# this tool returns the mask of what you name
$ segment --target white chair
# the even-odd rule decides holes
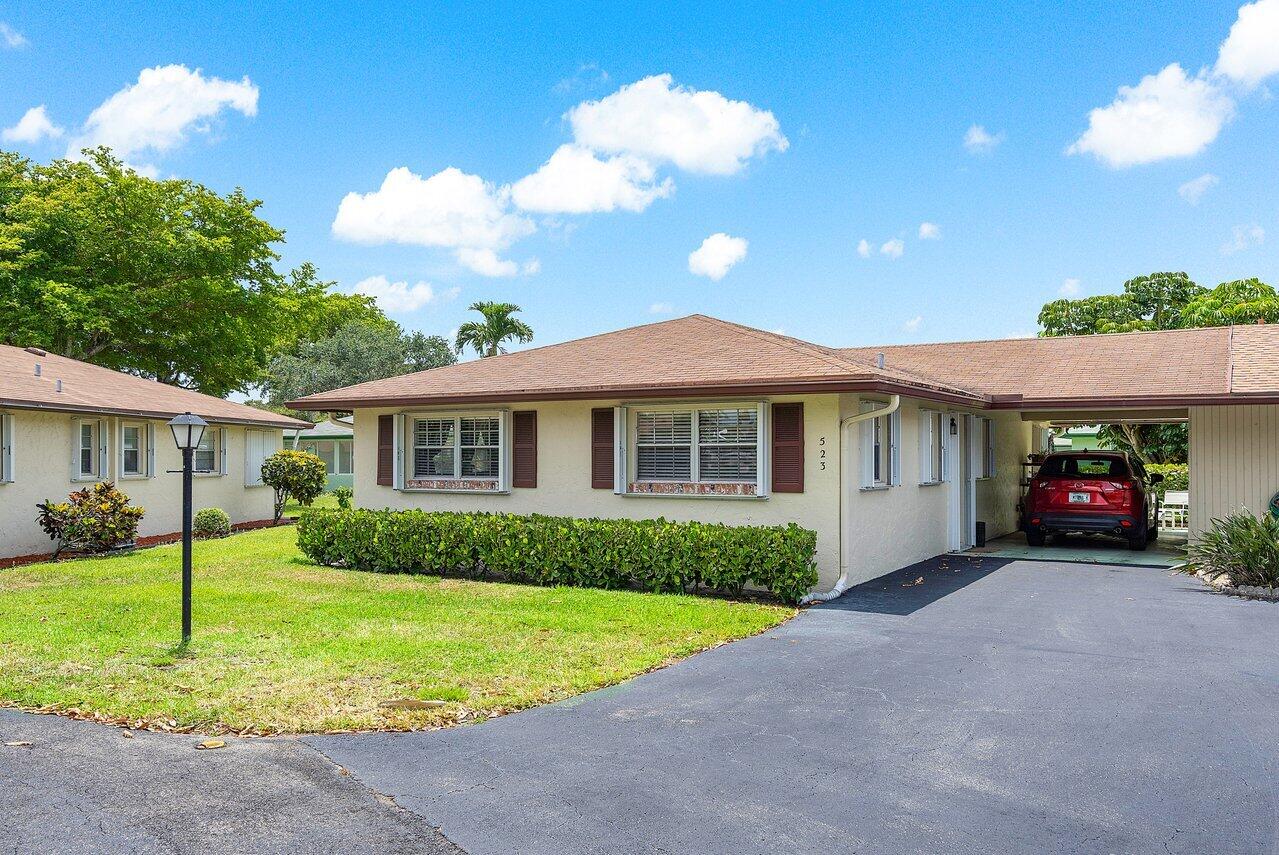
[[[1167,491],[1159,510],[1159,527],[1165,529],[1172,529],[1176,530],[1188,528],[1189,502],[1189,491]]]

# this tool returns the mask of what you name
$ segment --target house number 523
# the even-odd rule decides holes
[[[819,458],[819,469],[823,471],[827,468],[826,460],[827,452],[825,447],[827,442],[826,437],[822,436],[818,441],[819,450],[818,454]]]

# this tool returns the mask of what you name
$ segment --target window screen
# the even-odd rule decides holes
[[[454,453],[456,421],[450,417],[449,419],[423,419],[415,421],[414,436],[414,478],[451,477],[455,475],[455,460]]]
[[[460,445],[461,475],[465,478],[498,478],[499,439],[500,423],[498,418],[460,418]]]
[[[92,422],[82,422],[80,426],[79,449],[79,473],[83,476],[91,476],[96,474],[97,449],[96,445],[96,424]]]
[[[218,430],[206,428],[194,453],[193,468],[195,472],[206,473],[217,471]]]
[[[698,435],[699,479],[703,481],[755,481],[757,474],[758,411],[754,409],[730,409],[726,410],[703,410],[698,413]]]
[[[337,443],[338,447],[338,467],[336,471],[339,474],[353,474],[352,447],[352,441],[348,440],[342,440]]]
[[[692,476],[691,468],[692,456],[692,412],[637,412],[637,474],[640,480],[677,481],[690,481]]]
[[[122,430],[122,468],[124,474],[137,475],[142,473],[141,450],[141,427],[134,425],[125,425]]]

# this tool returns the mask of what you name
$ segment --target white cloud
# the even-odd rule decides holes
[[[1071,298],[1076,297],[1080,292],[1080,280],[1076,278],[1066,278],[1063,282],[1059,289],[1059,294],[1064,297]]]
[[[456,248],[498,250],[535,231],[532,221],[509,211],[507,190],[493,186],[477,176],[449,167],[425,179],[402,166],[388,172],[379,189],[365,194],[349,193],[341,200],[331,231],[338,238],[365,244],[397,243]]]
[[[688,268],[691,273],[709,278],[714,281],[720,281],[733,266],[746,257],[749,242],[742,238],[730,236],[721,232],[707,237],[698,249],[689,254],[688,261]]]
[[[1232,232],[1232,238],[1221,246],[1221,253],[1228,255],[1243,251],[1256,246],[1260,246],[1264,242],[1265,232],[1261,225],[1254,224],[1247,226],[1235,226]]]
[[[923,321],[923,316],[918,315],[903,323],[902,329],[907,332],[917,332]]]
[[[858,255],[863,258],[869,258],[873,252],[869,241],[863,238],[858,242],[857,249]]]
[[[965,149],[969,152],[976,155],[984,155],[992,153],[1005,139],[1005,135],[1003,131],[993,134],[989,133],[983,125],[972,124],[965,134],[963,142]]]
[[[929,222],[924,222],[920,224],[918,231],[918,238],[926,240],[933,240],[940,239],[940,228],[937,224]]]
[[[1267,77],[1279,72],[1279,0],[1258,0],[1242,7],[1226,39],[1220,47],[1214,72],[1246,86],[1255,86]]]
[[[135,83],[121,89],[92,111],[79,135],[68,143],[68,156],[75,157],[84,148],[100,145],[110,146],[116,155],[126,160],[143,151],[165,152],[184,142],[190,132],[210,133],[213,121],[226,109],[234,110],[246,116],[256,116],[259,90],[247,77],[238,82],[203,76],[199,68],[193,71],[181,64],[143,69]]]
[[[373,297],[383,311],[393,314],[405,314],[414,312],[429,304],[448,301],[456,297],[461,290],[455,286],[442,292],[436,292],[431,284],[420,281],[411,286],[405,281],[390,282],[384,274],[366,278],[355,285],[353,293]]]
[[[18,49],[26,46],[30,43],[23,34],[15,29],[6,22],[0,21],[0,39],[7,48],[14,49]]]
[[[531,258],[523,263],[520,269],[522,274],[526,276],[532,276],[541,272],[541,263],[539,258]]]
[[[521,209],[543,213],[575,213],[608,212],[619,208],[635,212],[643,211],[656,199],[669,196],[675,188],[671,178],[656,183],[654,166],[642,158],[625,153],[601,160],[590,150],[574,144],[566,144],[559,147],[547,162],[534,173],[516,182],[511,189],[512,200]]]
[[[29,109],[13,127],[5,128],[0,134],[0,139],[13,142],[35,143],[45,139],[50,139],[59,137],[64,133],[64,129],[55,125],[49,117],[45,105],[40,105]]]
[[[900,239],[894,238],[882,244],[879,250],[880,254],[887,256],[893,259],[900,258],[904,252],[904,241]]]
[[[673,314],[675,310],[673,304],[666,302],[657,302],[650,305],[648,310],[650,314],[661,315],[666,315]]]
[[[519,271],[519,265],[511,260],[499,258],[494,250],[487,248],[475,248],[463,247],[456,250],[455,256],[459,264],[476,273],[490,278],[510,277],[516,275]]]
[[[661,74],[636,81],[601,99],[581,103],[567,113],[577,144],[601,152],[639,156],[654,163],[669,162],[688,172],[726,175],[740,171],[748,159],[772,150],[783,151],[789,146],[773,114],[743,101],[731,101],[716,91],[699,91],[674,84],[671,74]]]
[[[591,89],[608,84],[611,78],[608,72],[600,68],[596,62],[580,64],[574,76],[564,78],[558,81],[551,90],[557,94],[563,95],[583,92],[584,90]]]
[[[1089,112],[1089,127],[1067,150],[1067,154],[1091,154],[1114,169],[1197,154],[1213,141],[1234,112],[1234,101],[1205,76],[1188,77],[1179,64],[1172,63],[1155,75],[1147,75],[1135,86],[1120,86],[1116,99],[1109,105]]]
[[[1197,204],[1205,193],[1219,182],[1218,177],[1210,173],[1206,173],[1182,184],[1178,187],[1178,195],[1192,206]]]

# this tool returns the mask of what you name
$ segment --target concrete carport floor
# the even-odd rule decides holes
[[[1053,535],[1046,545],[1036,547],[1028,544],[1024,533],[1019,532],[989,541],[983,546],[970,548],[965,554],[996,559],[1017,559],[1039,561],[1074,562],[1152,567],[1172,569],[1187,561],[1185,549],[1186,538],[1184,533],[1173,536],[1161,532],[1159,539],[1140,551],[1130,550],[1124,540],[1095,535]]]
[[[1279,606],[1214,595],[1192,578],[1131,566],[941,557],[874,580],[763,635],[719,648],[618,686],[476,726],[432,733],[331,736],[305,740],[372,787],[419,815],[473,855],[492,853],[1055,852],[1246,853],[1274,850],[1279,779],[1279,663],[1272,646],[1279,633]]]

